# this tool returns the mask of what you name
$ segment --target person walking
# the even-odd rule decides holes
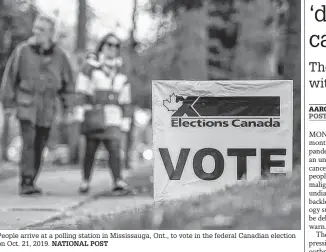
[[[48,141],[51,125],[55,118],[57,98],[61,99],[64,110],[64,118],[69,119],[72,115],[73,101],[75,85],[73,71],[67,56],[53,40],[55,33],[55,19],[47,15],[40,15],[36,17],[33,26],[33,36],[27,40],[18,45],[8,60],[3,76],[0,93],[0,99],[5,110],[9,110],[15,114],[20,123],[21,134],[23,141],[23,145],[20,166],[20,195],[41,194],[42,190],[36,186],[36,180],[40,170],[43,150]]]
[[[85,153],[83,161],[83,176],[81,184],[78,191],[83,194],[89,192],[91,175],[96,152],[100,144],[103,143],[109,155],[109,166],[112,172],[114,182],[113,191],[122,194],[132,192],[131,188],[123,181],[121,174],[121,141],[123,133],[130,129],[131,117],[130,111],[131,101],[130,86],[127,76],[120,71],[122,60],[120,56],[120,51],[121,41],[115,34],[110,33],[100,41],[94,54],[90,54],[83,69],[78,75],[77,80],[76,92],[80,94],[79,102],[75,112],[78,120],[81,122],[81,133],[85,136],[86,142]]]

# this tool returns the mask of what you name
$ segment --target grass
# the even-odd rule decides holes
[[[254,184],[246,184],[234,186],[222,191],[209,195],[205,195],[192,199],[163,203],[117,214],[104,216],[95,218],[90,217],[85,220],[76,220],[74,225],[66,226],[60,223],[55,225],[50,229],[70,229],[93,230],[150,230],[154,229],[169,230],[187,229],[242,230],[299,230],[301,225],[301,179],[300,170],[296,170],[293,174],[292,178],[272,178],[267,181],[260,181]]]

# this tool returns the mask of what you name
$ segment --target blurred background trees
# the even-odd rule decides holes
[[[0,79],[4,70],[6,62],[9,57],[11,53],[17,45],[17,44],[26,39],[31,35],[31,28],[33,20],[37,13],[35,6],[32,1],[23,0],[17,1],[4,0],[0,0]],[[10,118],[7,117],[0,108],[0,133],[5,132],[1,136],[1,146],[7,146],[10,139],[8,132],[8,128],[13,128],[15,132],[10,132],[14,135],[18,134],[18,127],[12,127]],[[8,159],[5,151],[1,151],[1,158],[6,160]]]
[[[131,27],[128,31],[129,36],[124,41],[122,54],[124,59],[124,70],[129,76],[132,87],[133,102],[137,107],[151,109],[151,80],[156,79],[218,80],[227,79],[277,79],[281,78],[294,80],[294,127],[295,155],[297,160],[300,156],[300,50],[300,28],[301,22],[300,18],[301,0],[295,0],[142,0],[129,0],[133,7],[130,16]],[[36,2],[29,0],[0,0],[0,77],[6,61],[16,44],[29,36],[33,19],[38,11]],[[98,19],[98,11],[91,7],[92,0],[78,0],[75,12],[77,23],[72,25],[65,22],[65,17],[61,17],[58,41],[69,54],[77,72],[83,60],[86,50],[92,49],[98,40],[97,32],[92,27],[92,22]],[[156,24],[152,30],[152,36],[140,40],[137,36],[138,30],[142,28],[138,18],[145,14],[151,17]],[[110,28],[114,31],[120,24],[116,20],[116,25]]]
[[[286,24],[286,32],[285,30],[286,37],[284,49],[283,68],[284,79],[292,79],[294,82],[293,90],[294,96],[294,150],[294,158],[296,163],[299,163],[301,158],[301,85],[301,20],[301,1],[293,0],[289,0],[289,7],[288,16]]]
[[[29,1],[19,0],[21,1],[0,0],[0,35],[1,33],[0,42],[0,73],[2,73],[7,59],[12,51],[18,43],[27,38],[31,35],[31,28],[33,20],[37,13],[37,10],[33,4]]]

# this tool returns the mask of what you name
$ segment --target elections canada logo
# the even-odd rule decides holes
[[[261,127],[271,127],[275,128],[280,127],[280,96],[222,96],[218,97],[208,96],[187,96],[177,95],[173,94],[163,101],[163,105],[171,114],[171,127],[189,127],[193,128],[222,127],[250,128]]]

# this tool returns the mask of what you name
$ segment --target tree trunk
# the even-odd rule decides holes
[[[84,61],[84,57],[86,48],[87,38],[87,0],[79,0],[78,11],[77,36],[75,52],[78,68],[78,71],[82,65]],[[72,123],[68,125],[62,125],[68,135],[68,143],[70,151],[70,163],[77,164],[80,160],[79,154],[81,154],[79,150],[80,146],[79,141],[80,136],[79,131],[79,123]],[[62,134],[65,132],[59,132]]]
[[[78,15],[77,33],[76,50],[77,52],[84,51],[86,48],[86,35],[87,15],[87,5],[86,0],[79,0]]]
[[[289,0],[289,18],[287,28],[286,51],[284,67],[284,78],[293,80],[293,92],[294,110],[293,131],[294,135],[293,140],[294,147],[293,151],[294,155],[294,163],[299,163],[301,154],[301,30],[301,0]]]
[[[232,16],[234,5],[234,0],[221,1],[217,0],[210,0],[207,7],[208,12],[209,22],[207,29],[208,42],[207,55],[207,59],[208,79],[213,80],[217,80],[230,79],[231,75],[231,64],[233,57],[233,55],[237,40],[237,30],[235,25],[232,21]]]
[[[124,135],[121,141],[122,141],[122,149],[124,154],[123,157],[122,164],[124,169],[130,169],[131,167],[130,158],[132,147],[134,144],[134,116],[132,116],[131,119],[131,126],[130,130],[126,133]],[[138,44],[135,36],[137,29],[137,18],[138,4],[138,0],[133,0],[132,21],[132,27],[130,32],[129,47],[129,55],[130,59],[137,57],[136,52],[136,48]],[[128,75],[131,76],[134,71],[133,65],[129,64]],[[136,87],[133,85],[131,85],[131,94],[132,98]]]
[[[2,119],[3,119],[1,124],[0,125],[2,129],[0,132],[2,133],[1,136],[1,155],[0,159],[7,161],[6,149],[8,145],[8,131],[9,127],[8,123],[9,119],[5,116],[4,111],[1,110],[2,106],[0,109],[2,113],[1,118]],[[4,39],[0,39],[0,82],[1,84],[2,74],[4,70],[5,66],[5,64],[6,54],[4,46]],[[0,0],[0,34],[4,34],[5,32],[4,10],[4,0]]]
[[[137,30],[137,10],[138,0],[133,0],[133,4],[132,19],[132,27],[130,35],[130,48],[132,53],[133,53],[137,45],[137,40],[136,42],[135,34]]]
[[[2,73],[4,69],[5,61],[5,53],[6,55],[4,43],[5,39],[3,38],[1,39],[0,40],[0,78],[1,80]],[[5,10],[4,5],[4,0],[0,0],[0,34],[5,34],[5,18],[4,14]]]

